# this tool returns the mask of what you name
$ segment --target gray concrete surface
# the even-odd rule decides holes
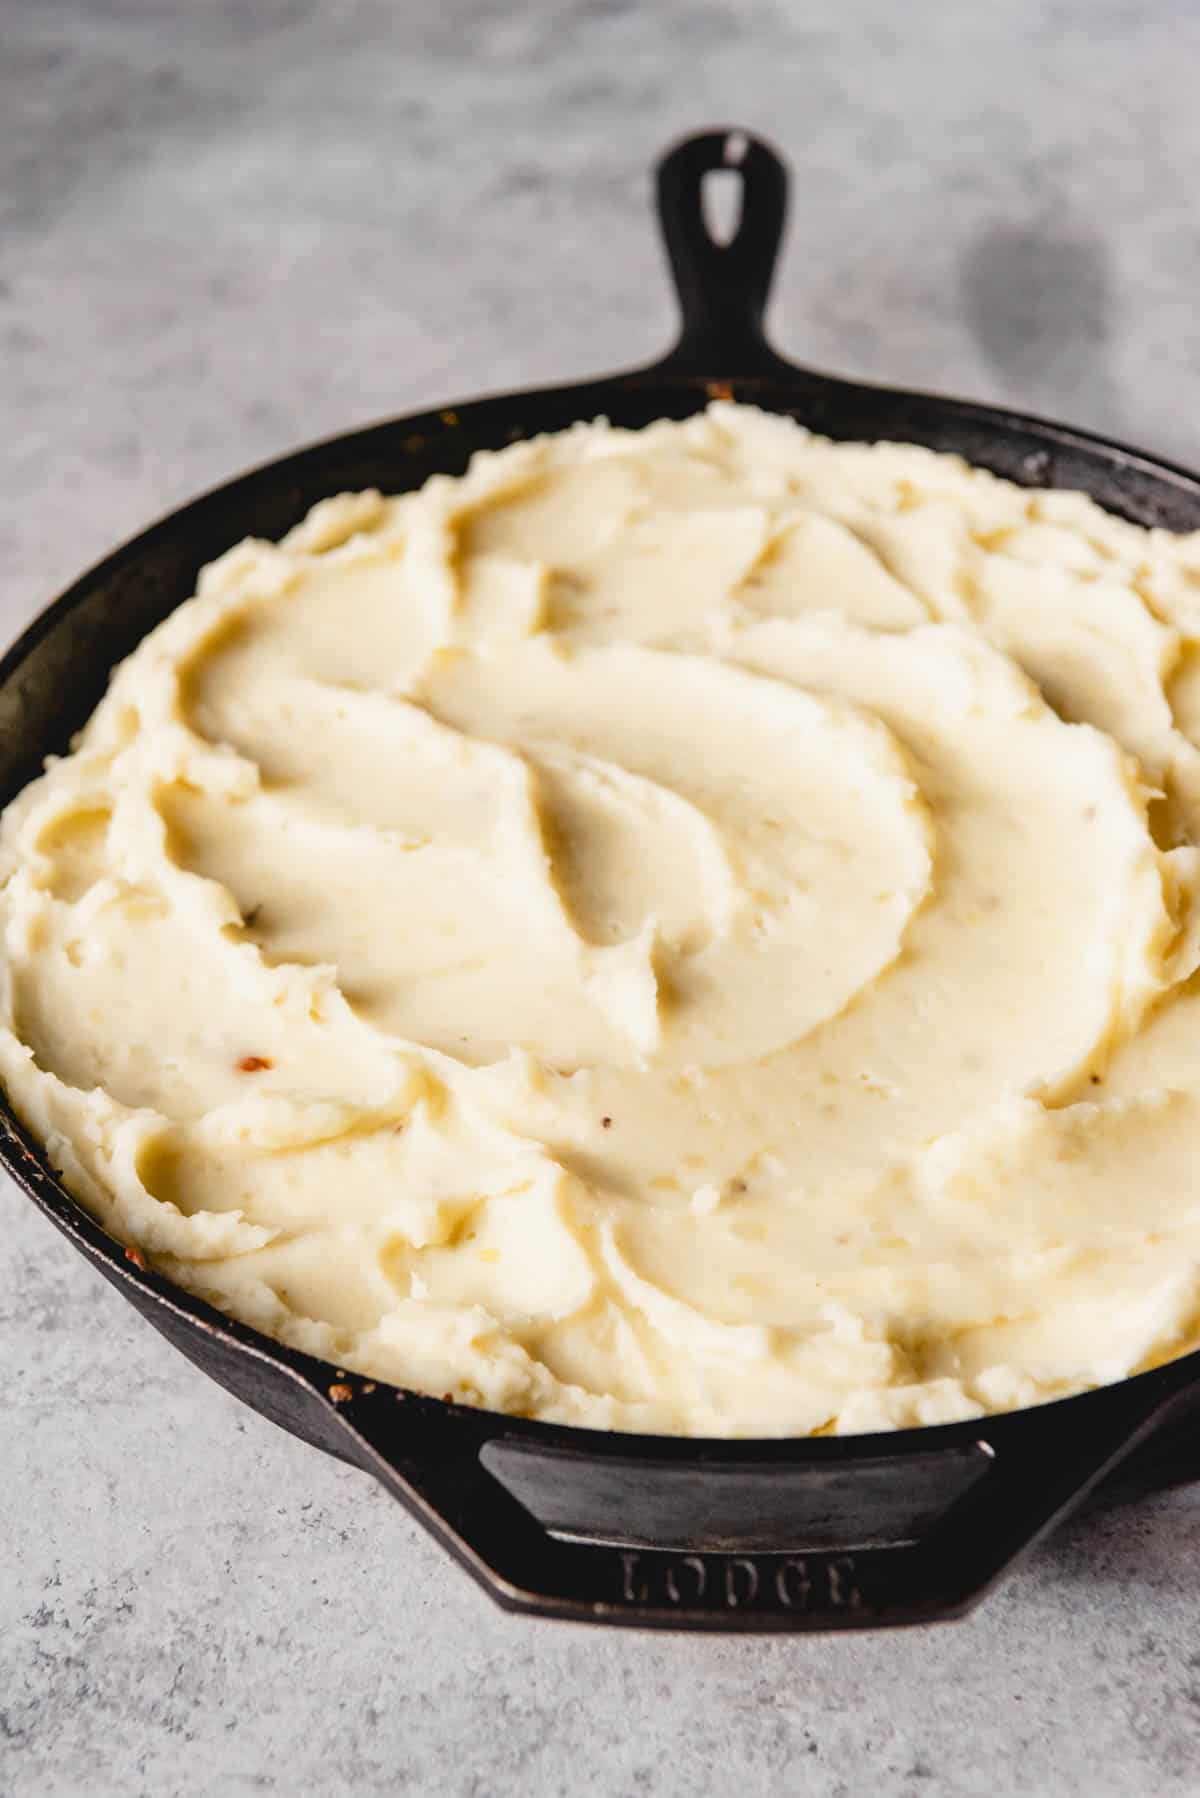
[[[1198,11],[1192,0],[1008,0],[1007,5],[590,0],[558,5],[416,0],[0,0],[0,624],[6,639],[80,567],[146,520],[228,473],[304,440],[419,403],[636,362],[666,343],[672,310],[647,210],[652,156],[677,131],[729,120],[766,130],[789,149],[797,174],[793,234],[773,316],[780,345],[823,366],[978,394],[1065,416],[1200,462]],[[1126,1798],[1200,1793],[1200,1493],[1184,1491],[1066,1529],[965,1626],[889,1637],[793,1641],[636,1638],[502,1617],[374,1486],[277,1432],[187,1368],[6,1188],[0,1194],[0,1786],[2,1797],[435,1794],[438,1798],[719,1794],[1026,1794]]]

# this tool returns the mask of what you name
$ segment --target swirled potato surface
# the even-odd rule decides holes
[[[700,1435],[782,1435],[912,1426],[1019,1407],[1112,1381],[1195,1347],[1200,1333],[1200,538],[1134,528],[1074,494],[1027,491],[913,445],[836,445],[754,410],[720,403],[692,419],[627,433],[597,423],[490,454],[410,495],[332,497],[278,545],[246,541],[204,571],[196,593],[129,656],[75,746],[7,808],[1,827],[0,1077],[80,1200],[173,1279],[245,1321],[347,1369],[500,1410],[591,1426]]]

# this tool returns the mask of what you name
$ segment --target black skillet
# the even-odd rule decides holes
[[[218,1382],[287,1430],[375,1474],[505,1607],[592,1622],[730,1630],[806,1630],[919,1623],[961,1616],[1024,1549],[1088,1495],[1119,1480],[1142,1490],[1199,1474],[1200,1353],[1094,1393],[974,1423],[847,1438],[733,1442],[608,1434],[507,1418],[371,1382],[295,1352],[218,1313],[128,1256],[63,1189],[48,1160],[5,1107],[0,1115],[0,1159],[26,1193],[155,1327]],[[1096,436],[982,406],[835,380],[786,363],[766,343],[761,324],[785,220],[787,173],[767,145],[740,132],[712,132],[679,143],[658,167],[658,211],[684,318],[680,339],[666,359],[644,370],[578,385],[492,397],[379,425],[298,452],[191,503],[110,556],[39,617],[0,663],[0,803],[6,803],[92,712],[112,666],[194,589],[198,569],[245,535],[277,539],[323,496],[350,489],[410,490],[435,472],[460,473],[471,453],[601,414],[626,427],[693,413],[715,394],[733,395],[844,440],[898,439],[956,452],[1019,483],[1085,489],[1109,510],[1148,526],[1200,527],[1200,479]],[[741,174],[742,216],[732,241],[718,245],[707,230],[700,192],[706,173],[723,167]]]

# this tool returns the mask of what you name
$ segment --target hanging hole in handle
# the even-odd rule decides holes
[[[709,171],[703,176],[701,186],[701,203],[705,226],[712,241],[721,248],[730,244],[736,236],[741,223],[744,200],[744,179],[738,168],[728,167]]]

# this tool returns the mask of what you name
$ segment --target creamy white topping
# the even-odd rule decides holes
[[[1026,491],[914,446],[837,446],[764,414],[727,404],[634,434],[597,424],[476,458],[468,474],[393,500],[372,493],[326,501],[280,545],[245,542],[203,572],[198,591],[125,661],[79,742],[4,813],[0,1075],[76,1195],[175,1280],[249,1322],[347,1369],[504,1410],[601,1427],[758,1436],[910,1426],[1025,1405],[1118,1378],[1194,1346],[1200,1333],[1200,1003],[1196,893],[1200,851],[1200,541],[1109,518],[1082,496]]]

